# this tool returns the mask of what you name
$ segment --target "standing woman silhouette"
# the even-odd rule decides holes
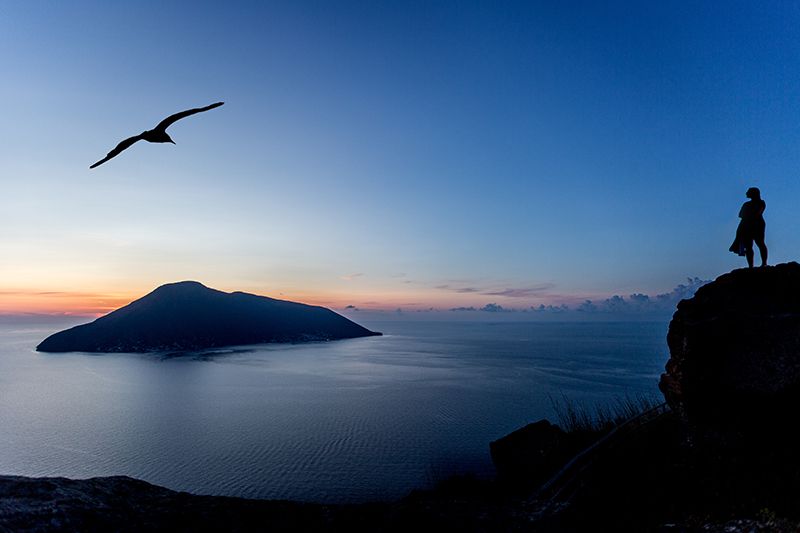
[[[753,242],[758,246],[763,266],[767,266],[767,259],[768,251],[764,240],[765,236],[765,221],[762,215],[767,205],[761,198],[759,188],[752,187],[747,190],[746,195],[750,200],[742,205],[739,214],[741,220],[737,229],[735,239],[730,248],[731,252],[746,256],[748,266],[752,269],[754,257]]]

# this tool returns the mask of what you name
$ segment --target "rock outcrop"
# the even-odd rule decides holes
[[[125,476],[105,477],[87,479],[39,478],[0,475],[0,532],[28,532],[79,531],[84,533],[105,532],[251,532],[258,531],[281,532],[346,532],[469,531],[526,531],[531,527],[527,515],[509,510],[508,504],[489,496],[488,488],[469,488],[462,484],[449,490],[417,491],[400,501],[353,504],[321,504],[287,501],[246,499],[233,497],[198,495],[174,491]]]
[[[731,422],[743,427],[746,422],[782,416],[793,411],[800,399],[800,265],[793,262],[770,267],[735,270],[700,288],[692,298],[680,302],[671,322],[667,339],[671,355],[660,381],[659,386],[671,408],[691,422]]]
[[[302,531],[331,530],[332,520],[326,516],[322,506],[290,502],[267,501],[225,497],[201,496],[174,491],[125,476],[119,476],[76,480],[64,478],[34,478],[0,475],[0,531],[31,532],[70,531],[93,532],[129,532],[152,531],[166,532],[213,531],[253,531],[263,529],[274,531]]]
[[[187,281],[164,285],[145,296],[95,321],[53,334],[37,346],[37,351],[48,352],[84,351],[89,352],[142,352],[191,351],[226,346],[279,342],[323,341],[379,335],[326,308],[264,297],[241,292],[227,293],[209,288],[197,282]]]
[[[498,475],[503,482],[513,486],[528,489],[538,487],[552,476],[572,457],[599,437],[595,432],[583,431],[566,432],[556,425],[552,424],[546,419],[529,424],[497,440],[490,443],[490,454]]]

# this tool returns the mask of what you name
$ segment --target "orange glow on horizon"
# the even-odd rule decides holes
[[[148,292],[103,294],[95,293],[42,291],[0,291],[0,314],[41,314],[87,316],[99,317],[122,307],[144,296]],[[416,307],[410,298],[399,299],[394,303],[384,298],[380,299],[374,295],[355,297],[336,294],[314,294],[302,292],[284,292],[277,294],[270,294],[264,291],[249,291],[243,291],[273,298],[332,308],[343,308],[354,304],[362,308],[388,309],[411,304]],[[419,305],[428,308],[429,304]]]
[[[127,304],[134,299],[127,295],[119,294],[109,294],[60,291],[30,291],[20,290],[14,291],[0,290],[0,314],[42,314],[88,316],[101,316]]]
[[[363,310],[393,311],[398,308],[409,310],[426,310],[430,308],[445,310],[455,307],[479,307],[491,302],[497,302],[504,306],[521,308],[542,303],[546,305],[551,302],[510,299],[470,294],[454,294],[423,288],[412,290],[378,291],[374,290],[319,290],[315,291],[266,288],[262,287],[216,287],[208,286],[226,292],[241,291],[263,296],[342,310],[351,305]],[[152,289],[111,290],[107,292],[58,291],[9,289],[0,288],[0,315],[19,314],[40,314],[90,316],[102,316],[148,294]],[[579,303],[582,299],[562,295],[559,300],[574,300],[567,303]]]

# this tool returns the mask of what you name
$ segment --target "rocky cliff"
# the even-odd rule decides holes
[[[668,404],[686,419],[696,422],[734,422],[738,424],[791,411],[800,399],[800,265],[793,262],[770,267],[735,270],[700,288],[692,298],[680,302],[671,322],[667,340],[671,354],[659,384]]]

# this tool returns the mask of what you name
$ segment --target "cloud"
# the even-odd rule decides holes
[[[504,309],[502,306],[495,303],[488,303],[480,309],[480,311],[489,312],[507,312],[512,310],[510,310]]]
[[[553,283],[545,283],[533,287],[517,288],[507,288],[499,290],[481,292],[485,295],[518,298],[524,298],[534,296],[538,296],[555,286]]]
[[[476,320],[487,319],[486,313],[494,313],[492,320],[543,320],[569,321],[662,320],[667,318],[674,312],[679,301],[693,296],[696,290],[707,282],[694,276],[667,292],[649,295],[638,291],[625,296],[619,295],[599,298],[581,299],[575,295],[555,295],[547,290],[551,285],[531,285],[526,287],[499,289],[491,292],[501,293],[512,299],[511,294],[529,294],[544,291],[545,295],[537,294],[542,300],[557,302],[550,304],[532,305],[523,299],[513,300],[496,300],[482,297],[483,292],[474,293],[460,306],[448,308],[433,308],[421,302],[404,302],[402,310],[392,312],[392,308],[386,309],[383,316],[397,316],[403,313],[410,318],[411,313],[435,314],[442,312],[442,320],[446,316],[451,320]],[[361,310],[353,303],[344,308],[349,312],[368,313],[381,310],[367,309]],[[439,285],[447,290],[470,288],[455,281],[456,285]]]
[[[578,306],[575,310],[585,313],[630,314],[662,314],[674,312],[678,302],[683,299],[691,298],[697,289],[710,281],[693,278],[687,278],[687,283],[679,285],[669,292],[651,296],[640,293],[631,294],[627,298],[617,295],[598,301],[587,300]]]
[[[678,285],[669,293],[660,294],[655,297],[657,301],[666,302],[670,304],[677,304],[680,300],[690,298],[693,296],[697,289],[711,281],[709,280],[702,280],[697,277],[692,278],[687,278],[687,283]]]
[[[568,311],[571,309],[566,304],[558,305],[547,305],[541,304],[537,307],[530,306],[530,312],[543,313],[563,313]]]
[[[340,279],[347,281],[351,281],[359,277],[361,277],[365,275],[364,273],[354,273],[352,274],[340,276]]]
[[[107,294],[75,291],[40,291],[32,290],[28,291],[22,290],[0,290],[0,295],[11,296],[51,296],[71,298],[104,299],[113,298]]]
[[[449,309],[449,311],[456,312],[474,312],[478,311],[495,313],[502,312],[513,312],[513,309],[507,309],[495,303],[489,303],[479,308],[473,306],[463,307],[457,307]]]
[[[456,286],[449,284],[441,284],[434,287],[436,289],[449,291],[462,294],[477,293],[484,295],[512,298],[526,298],[540,296],[547,291],[556,285],[552,283],[543,283],[541,284],[525,287],[485,288],[487,287],[466,286],[460,285]]]
[[[480,289],[472,287],[453,287],[447,284],[440,285],[433,287],[441,290],[447,290],[458,293],[473,293],[480,292]]]

